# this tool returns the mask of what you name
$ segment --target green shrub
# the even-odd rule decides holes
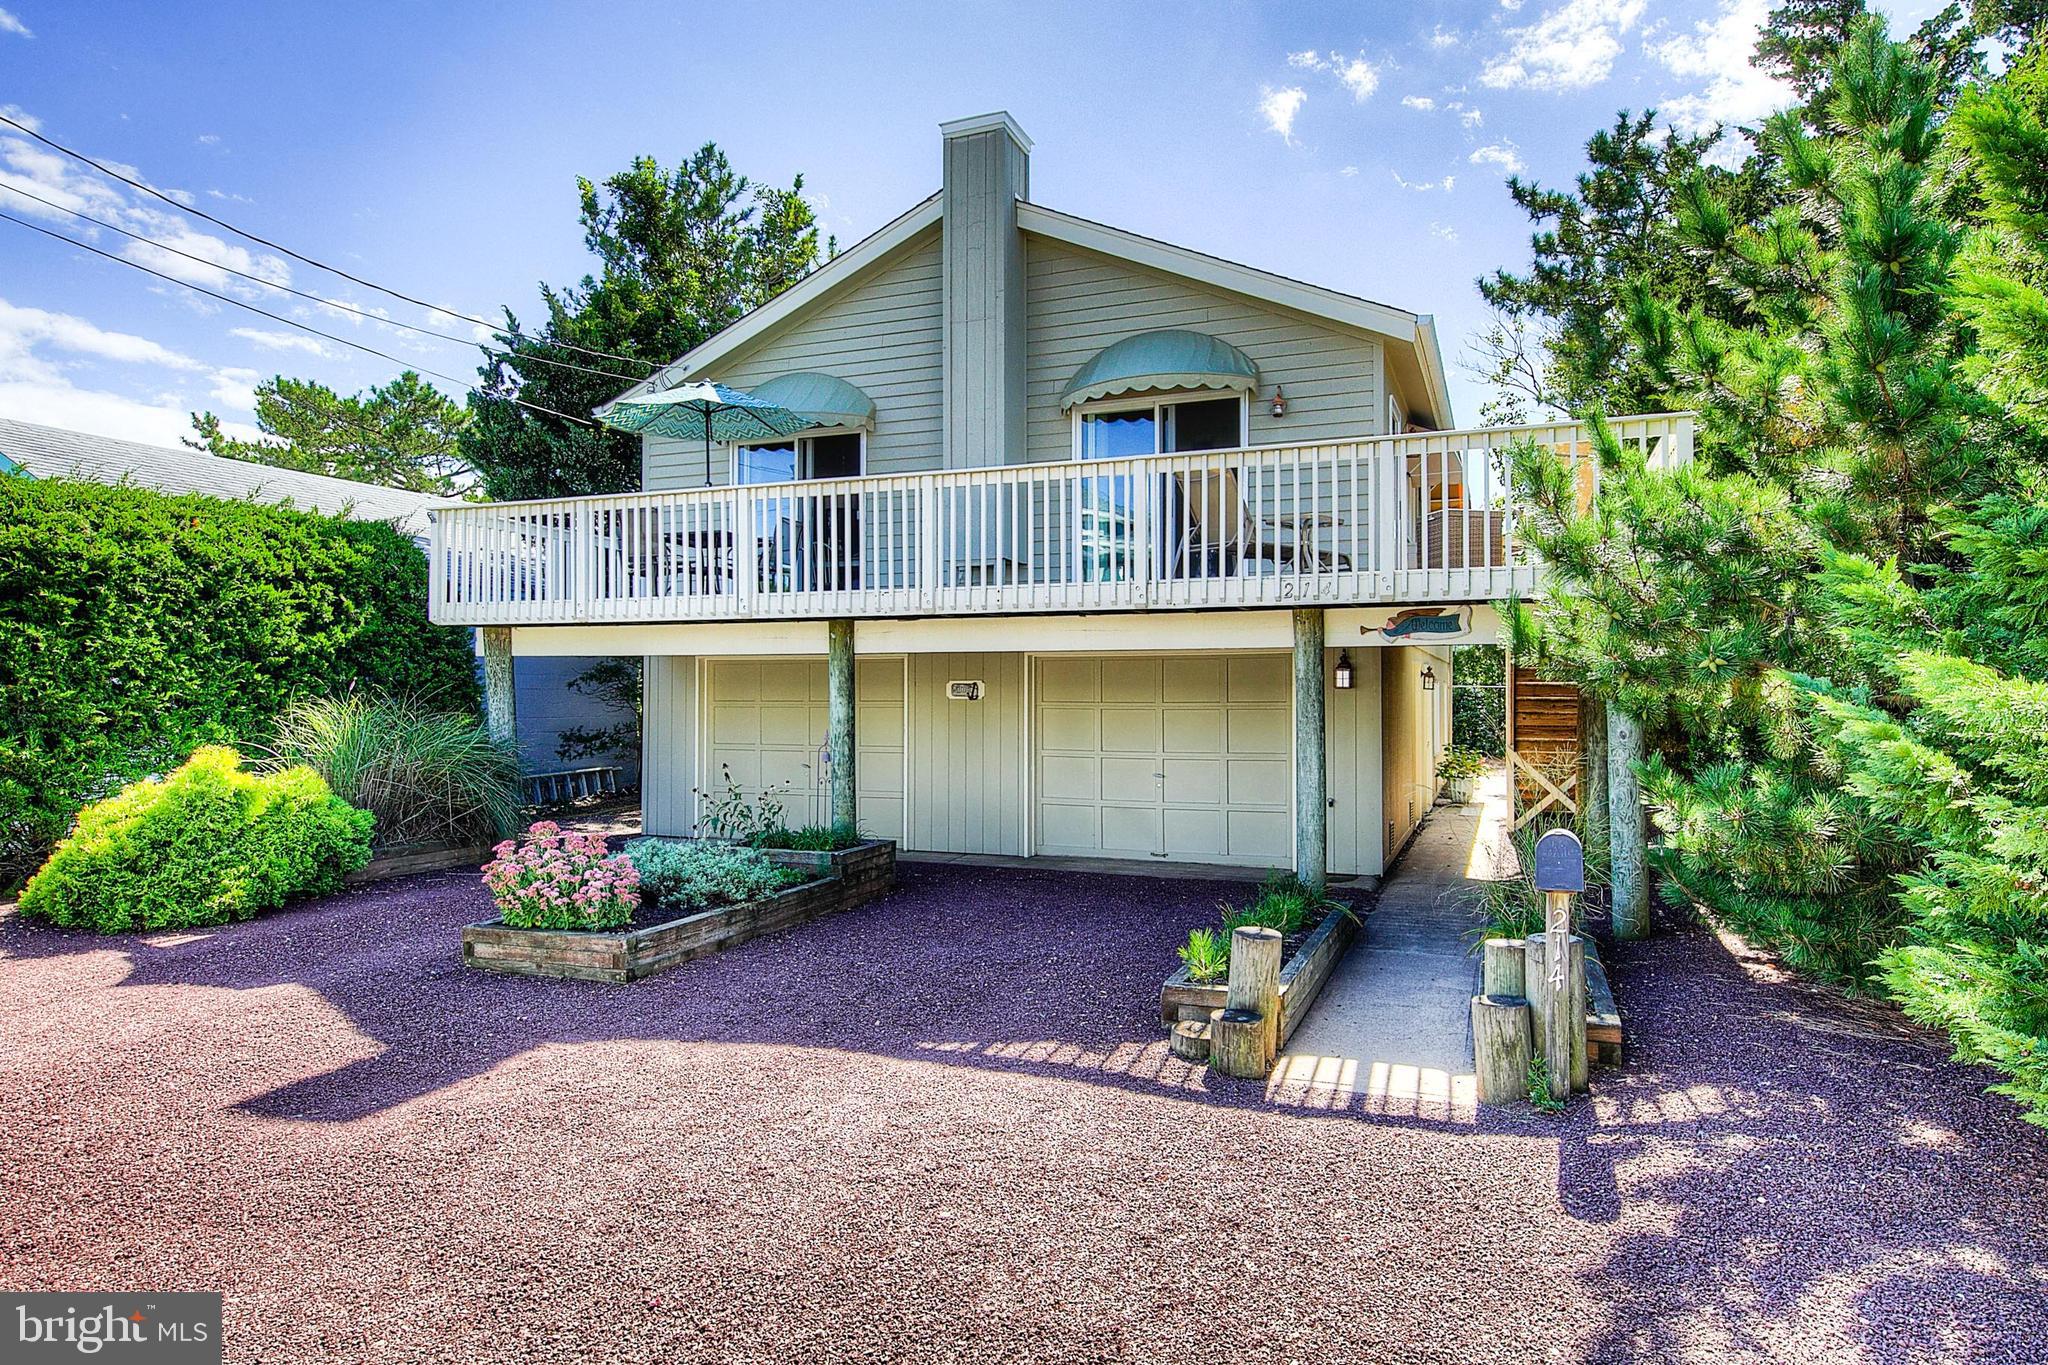
[[[1197,928],[1190,930],[1187,942],[1176,951],[1193,982],[1206,983],[1221,979],[1227,974],[1229,958],[1228,937],[1212,929]]]
[[[1244,908],[1222,906],[1223,936],[1227,948],[1229,936],[1236,928],[1249,926],[1274,929],[1284,935],[1292,935],[1302,930],[1310,918],[1331,902],[1303,885],[1293,874],[1273,873],[1262,882],[1258,895]]]
[[[302,764],[318,772],[339,797],[376,816],[375,841],[382,848],[433,842],[474,842],[507,834],[519,826],[521,803],[517,747],[494,740],[475,715],[438,710],[417,699],[357,695],[337,700],[320,699],[296,703],[280,716],[271,752],[277,765]]]
[[[1486,756],[1477,750],[1454,744],[1446,749],[1436,768],[1437,775],[1442,781],[1453,782],[1469,780],[1483,774],[1486,764]]]
[[[207,926],[246,919],[297,898],[336,890],[343,876],[368,862],[372,817],[334,796],[316,772],[302,766],[261,774],[244,771],[233,749],[205,746],[166,778],[143,780],[81,812],[76,827],[29,882],[19,901],[22,914],[104,933]]]
[[[664,906],[682,909],[699,908],[754,900],[811,878],[807,872],[773,863],[759,850],[739,844],[645,839],[628,844],[626,854],[638,871],[643,892]]]
[[[865,841],[862,833],[854,825],[811,825],[793,829],[781,826],[763,832],[749,841],[755,848],[831,852],[854,847]]]
[[[38,865],[80,809],[136,779],[167,772],[203,743],[267,743],[275,718],[295,699],[343,694],[353,687],[432,697],[451,710],[473,709],[478,695],[469,631],[427,621],[427,559],[406,536],[385,523],[351,521],[273,506],[66,481],[0,476],[0,673],[8,705],[0,709],[0,886],[11,885]]]

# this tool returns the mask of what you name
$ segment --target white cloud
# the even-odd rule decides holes
[[[1262,92],[1259,109],[1269,128],[1281,136],[1289,145],[1293,143],[1292,131],[1295,119],[1307,96],[1301,87],[1266,88]]]
[[[1358,167],[1355,165],[1346,165],[1340,169],[1339,174],[1345,178],[1354,177],[1358,174]]]
[[[1420,111],[1430,111],[1436,109],[1436,104],[1433,98],[1425,96],[1404,96],[1401,101],[1402,107]]]
[[[1291,67],[1332,75],[1351,93],[1355,101],[1363,102],[1377,90],[1380,79],[1380,68],[1367,60],[1363,53],[1348,57],[1334,51],[1325,55],[1311,49],[1288,53],[1287,61]]]
[[[1441,25],[1437,25],[1434,29],[1428,41],[1431,48],[1439,51],[1459,45],[1462,41],[1462,35],[1453,30],[1447,30]]]
[[[1469,129],[1477,128],[1483,124],[1484,120],[1481,110],[1474,108],[1462,110],[1459,115],[1461,125]]]
[[[63,352],[127,364],[147,364],[183,371],[205,370],[202,363],[141,336],[104,330],[85,319],[32,307],[19,307],[0,298],[0,360],[18,364],[31,357],[35,347],[46,346]]]
[[[276,255],[254,251],[196,227],[184,216],[122,183],[101,176],[23,137],[0,133],[0,184],[37,196],[41,203],[16,195],[0,194],[0,202],[59,226],[68,234],[96,243],[105,235],[96,227],[71,216],[82,213],[163,244],[158,246],[125,238],[110,244],[125,258],[182,281],[247,298],[263,298],[271,293],[257,284],[228,275],[221,266],[281,284],[291,283],[291,272],[285,261]],[[118,165],[120,172],[146,184],[150,182],[138,169]],[[7,114],[28,127],[35,121],[9,106]],[[190,194],[167,188],[164,193],[189,202]]]
[[[1448,243],[1455,243],[1460,239],[1454,227],[1434,222],[1430,226],[1430,230],[1433,235]]]
[[[16,104],[0,104],[0,114],[18,124],[38,132],[42,126],[41,121]]]
[[[1454,189],[1455,177],[1448,174],[1439,181],[1409,182],[1395,170],[1393,177],[1403,188],[1416,192],[1428,192],[1440,190],[1448,194]]]
[[[0,412],[17,419],[174,447],[189,430],[189,413],[194,407],[183,387],[188,381],[204,385],[206,396],[218,405],[242,412],[252,408],[255,370],[215,368],[142,336],[107,330],[76,316],[14,305],[0,298]],[[80,371],[100,362],[127,367],[148,396],[139,397],[80,382]],[[230,422],[228,429],[246,440],[260,435],[252,426]]]
[[[309,335],[291,331],[264,329],[249,327],[229,328],[229,335],[248,341],[261,349],[277,351],[300,351],[317,356],[325,356],[328,352],[319,339]]]
[[[1500,142],[1483,146],[1472,152],[1468,160],[1473,165],[1496,165],[1509,174],[1520,173],[1526,166],[1515,143],[1504,139]]]
[[[1489,60],[1480,74],[1481,83],[1496,88],[1566,91],[1590,87],[1606,79],[1622,49],[1621,36],[1630,30],[1641,16],[1647,0],[1567,0],[1529,26],[1507,30],[1508,49]]]
[[[1753,126],[1797,98],[1790,86],[1750,64],[1758,35],[1770,12],[1770,0],[1723,0],[1714,17],[1696,23],[1691,32],[1644,44],[1646,53],[1675,76],[1690,81],[1705,81],[1704,88],[1660,102],[1660,110],[1679,131],[1690,134],[1704,133],[1716,125]]]
[[[199,135],[196,140],[202,146],[217,146],[221,141],[220,135],[211,133]]]
[[[34,34],[17,16],[5,9],[0,9],[0,33],[10,33],[26,38],[33,38]]]

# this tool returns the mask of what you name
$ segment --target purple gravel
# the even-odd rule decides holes
[[[2048,1139],[1921,1036],[1761,975],[1693,928],[1621,954],[1613,968],[1635,1049],[1566,1119],[1486,1115],[1477,1125],[1288,1110],[1168,1057],[1155,1020],[1157,987],[1184,928],[1213,918],[1218,884],[913,866],[894,898],[629,987],[491,977],[458,965],[458,928],[487,910],[474,877],[414,878],[196,938],[96,941],[0,921],[0,1288],[225,1289],[230,1360],[874,1361],[1693,1360],[1879,1361],[2048,1359]]]

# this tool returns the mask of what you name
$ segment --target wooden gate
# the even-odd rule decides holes
[[[1506,742],[1515,830],[1546,811],[1572,819],[1578,814],[1582,774],[1579,743],[1580,697],[1576,685],[1539,679],[1528,667],[1512,666],[1507,671]]]

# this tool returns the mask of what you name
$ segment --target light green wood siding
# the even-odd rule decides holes
[[[707,661],[703,788],[722,792],[728,775],[733,786],[751,798],[773,788],[789,825],[819,824],[829,821],[829,790],[823,761],[828,709],[826,660],[815,657],[766,657]],[[904,744],[903,660],[875,656],[856,661],[856,783],[859,826],[869,834],[899,840],[903,838]]]
[[[909,846],[918,850],[1019,855],[1029,852],[1025,845],[1025,655],[1007,654],[930,654],[910,656],[909,767],[912,789]],[[949,701],[944,691],[951,680],[981,680],[986,687],[981,701]]]
[[[864,391],[876,406],[874,426],[867,436],[867,470],[878,474],[937,468],[941,463],[943,341],[940,234],[935,228],[796,320],[715,367],[705,376],[744,390],[782,374],[808,370],[848,381]],[[643,442],[643,486],[650,490],[702,486],[705,476],[702,441],[650,437]],[[728,453],[713,445],[712,483],[729,482]]]
[[[691,790],[695,782],[695,741],[697,725],[696,686],[697,659],[683,656],[647,656],[644,660],[643,754],[641,771],[643,827],[648,834],[679,836],[690,834],[694,816]]]
[[[1385,416],[1381,346],[1369,337],[1242,297],[1027,233],[1027,339],[1026,362],[1027,447],[1024,459],[1035,461],[1071,459],[1071,417],[1059,409],[1058,398],[1078,369],[1101,349],[1133,333],[1166,328],[1184,328],[1215,336],[1246,352],[1260,367],[1260,399],[1269,400],[1276,383],[1285,390],[1287,416],[1273,419],[1266,400],[1251,408],[1250,435],[1253,444],[1280,444],[1352,437],[1383,431]]]

